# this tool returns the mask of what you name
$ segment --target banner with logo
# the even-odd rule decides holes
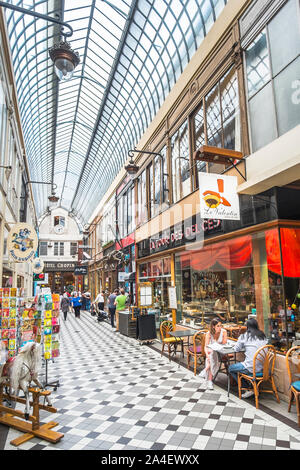
[[[237,192],[237,176],[225,176],[217,174],[199,172],[199,185],[200,207],[200,218],[207,219],[239,220],[240,220],[240,215],[239,198]]]
[[[32,260],[35,256],[38,244],[38,238],[35,229],[30,225],[26,223],[18,223],[14,225],[9,233],[8,238],[7,244],[8,248],[8,253],[13,262],[28,262]]]

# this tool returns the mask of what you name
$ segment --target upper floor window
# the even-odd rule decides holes
[[[64,243],[62,242],[54,242],[54,256],[64,256]]]
[[[299,78],[300,62],[300,45],[299,2],[295,0],[289,0],[265,26],[254,39],[247,46],[245,52],[245,62],[251,141],[253,152],[271,142],[300,123],[300,82]]]
[[[192,118],[193,128],[193,151],[197,149],[203,145],[207,145],[235,150],[241,150],[240,116],[238,88],[237,76],[235,71],[232,67],[208,93],[203,99]],[[207,164],[204,162],[198,162],[198,171],[207,171],[216,173],[220,173],[223,169],[221,165]]]
[[[47,249],[48,251],[48,242],[42,241],[41,240],[39,245],[40,251],[40,256],[47,256],[48,252]]]
[[[172,172],[173,203],[188,195],[191,191],[191,179],[189,147],[189,137],[188,122],[186,121],[171,138],[171,150]]]
[[[77,255],[78,250],[78,246],[77,242],[71,242],[70,245],[70,255],[72,256]]]

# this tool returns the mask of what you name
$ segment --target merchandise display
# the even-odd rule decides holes
[[[59,294],[41,294],[35,297],[25,297],[23,288],[0,288],[0,327],[2,347],[6,349],[8,357],[15,357],[20,349],[28,342],[36,342],[42,345],[44,359],[50,359],[59,356],[59,331],[60,327],[59,322]]]

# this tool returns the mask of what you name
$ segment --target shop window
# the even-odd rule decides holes
[[[266,232],[266,250],[267,254],[270,307],[269,324],[270,334],[273,342],[279,350],[284,351],[291,347],[294,340],[300,339],[300,229],[292,228],[280,228],[281,241],[279,237],[278,229],[273,229]]]
[[[289,0],[270,21],[266,24],[264,28],[246,48],[245,53],[247,89],[248,96],[252,151],[257,150],[293,128],[300,123],[300,114],[299,109],[300,103],[299,96],[300,84],[299,80],[300,50],[299,2],[295,0]]]
[[[186,324],[191,324],[195,326],[208,325],[215,316],[219,316],[226,321],[235,321],[237,325],[242,324],[249,314],[255,313],[256,305],[255,301],[254,276],[252,262],[252,247],[251,236],[245,236],[209,246],[200,251],[181,254],[176,257],[176,280],[179,302],[179,309],[182,315],[181,321]]]

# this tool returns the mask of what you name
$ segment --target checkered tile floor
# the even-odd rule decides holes
[[[239,400],[232,395],[228,398],[225,391],[215,385],[214,391],[205,391],[202,380],[147,346],[140,346],[137,341],[114,332],[108,323],[98,323],[85,311],[77,321],[70,313],[66,323],[62,322],[61,335],[61,356],[49,368],[49,380],[60,379],[60,387],[52,395],[57,414],[41,413],[41,420],[45,422],[55,420],[60,424],[53,429],[64,433],[64,438],[55,445],[35,438],[19,446],[23,450],[79,449],[88,450],[160,450],[271,449],[300,449],[300,431],[291,428],[243,400]],[[11,429],[6,438],[4,449],[15,449],[9,442],[22,433]],[[0,430],[0,438],[3,442],[3,425]]]

